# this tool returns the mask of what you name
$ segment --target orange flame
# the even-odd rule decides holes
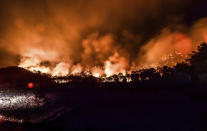
[[[121,73],[126,74],[127,63],[128,63],[126,59],[124,57],[120,57],[118,53],[116,51],[115,54],[113,56],[109,57],[109,59],[105,61],[105,74],[108,76],[112,76],[110,75]]]

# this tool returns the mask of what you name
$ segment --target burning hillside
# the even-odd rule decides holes
[[[56,76],[64,76],[68,74],[73,74],[90,71],[96,77],[105,75],[108,76],[115,74],[121,73],[125,74],[132,71],[145,67],[156,67],[165,65],[172,66],[181,59],[165,63],[169,57],[185,56],[195,49],[200,42],[206,41],[207,27],[206,23],[207,19],[201,16],[188,22],[184,14],[188,15],[192,6],[197,4],[197,2],[186,0],[181,2],[177,0],[171,0],[164,2],[161,0],[140,1],[130,0],[128,2],[115,0],[102,1],[98,0],[87,1],[77,0],[58,2],[54,0],[34,1],[26,1],[22,0],[13,2],[1,1],[1,11],[0,16],[2,20],[0,23],[1,30],[0,34],[1,60],[1,67],[12,66],[17,66],[34,71],[38,71]]]
[[[0,131],[9,130],[103,130],[180,130],[206,130],[207,102],[207,21],[206,0],[0,0]]]

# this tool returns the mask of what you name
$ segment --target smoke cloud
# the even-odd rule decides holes
[[[197,18],[188,16],[192,14],[190,10],[197,10],[197,5],[202,4],[202,1],[196,2],[192,0],[167,0],[127,0],[92,0],[88,1],[82,0],[29,0],[9,0],[0,2],[0,54],[1,61],[0,62],[1,67],[14,65],[18,65],[32,69],[38,68],[45,73],[53,72],[54,75],[65,74],[65,72],[59,72],[59,67],[69,73],[74,73],[90,69],[101,70],[102,74],[110,75],[114,72],[118,73],[120,72],[124,73],[127,70],[131,70],[146,64],[153,64],[163,60],[164,57],[174,53],[180,53],[183,55],[189,54],[201,41],[207,41],[206,23],[205,14]]]

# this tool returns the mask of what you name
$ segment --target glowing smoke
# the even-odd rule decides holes
[[[171,0],[164,2],[161,0],[151,0],[147,1],[141,0],[128,0],[127,2],[123,0],[105,0],[107,1],[97,0],[86,1],[80,0],[63,1],[47,0],[35,0],[27,1],[21,0],[10,2],[2,1],[1,4],[0,16],[2,20],[0,23],[1,30],[0,35],[1,66],[18,65],[25,68],[55,75],[75,74],[83,71],[90,70],[94,76],[106,75],[108,76],[117,73],[125,73],[129,70],[134,70],[139,68],[143,65],[152,65],[156,66],[168,56],[174,53],[179,53],[183,55],[188,55],[201,41],[207,41],[206,23],[207,19],[203,19],[196,22],[190,27],[185,26],[182,21],[183,10],[188,7],[194,2],[187,0],[181,2],[178,0]]]

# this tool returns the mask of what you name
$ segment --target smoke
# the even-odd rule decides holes
[[[166,28],[162,30],[161,34],[156,37],[153,38],[146,43],[146,44],[142,46],[139,53],[138,54],[138,60],[140,64],[146,64],[148,65],[156,63],[161,61],[166,58],[165,57],[170,55],[173,54],[178,54],[187,55],[191,53],[192,51],[192,43],[191,39],[187,34],[180,32],[172,32],[167,28]],[[167,65],[170,66],[172,65]],[[176,61],[175,62],[176,64]]]
[[[183,0],[182,2],[178,0],[170,0],[166,1],[162,0],[127,0],[92,0],[88,1],[82,0],[29,0],[9,0],[0,2],[0,48],[0,56],[1,60],[0,63],[1,67],[13,65],[18,65],[30,69],[40,70],[46,73],[50,73],[56,75],[63,75],[69,73],[75,73],[90,69],[98,76],[102,74],[111,75],[115,73],[124,73],[128,70],[136,69],[142,65],[153,64],[163,60],[163,58],[175,52],[185,55],[190,53],[201,41],[207,40],[207,36],[205,32],[206,26],[206,19],[198,20],[189,20],[184,16],[189,14],[188,10],[196,3],[192,0]]]

